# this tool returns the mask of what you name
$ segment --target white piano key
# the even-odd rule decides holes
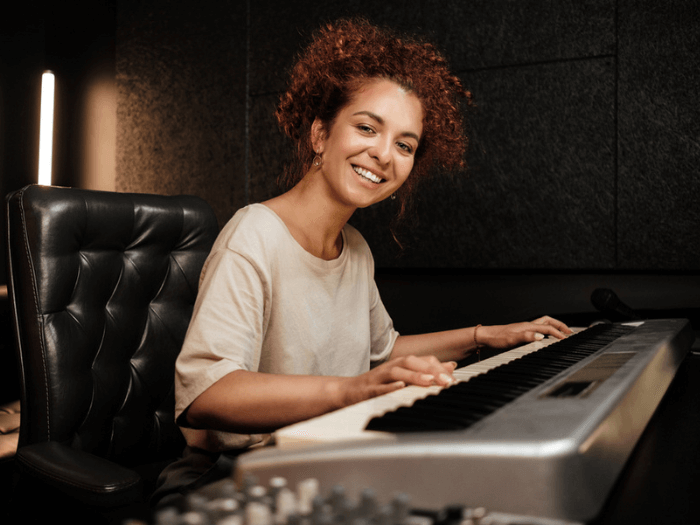
[[[412,385],[388,394],[364,401],[327,414],[280,429],[275,434],[277,447],[295,446],[320,442],[329,442],[345,440],[358,440],[381,437],[391,440],[391,435],[383,433],[363,430],[372,418],[393,410],[401,406],[411,406],[415,401],[437,393],[445,387],[438,386],[424,387]],[[454,377],[458,382],[466,381],[476,376],[554,343],[558,340],[550,337],[543,340],[525,345],[462,368],[455,370]]]

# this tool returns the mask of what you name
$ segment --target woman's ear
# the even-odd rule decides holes
[[[326,135],[323,124],[319,118],[315,118],[314,122],[312,123],[311,130],[311,144],[314,152],[318,153],[322,153],[324,146],[325,139]]]

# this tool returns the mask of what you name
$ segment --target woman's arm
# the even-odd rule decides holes
[[[433,384],[446,385],[453,381],[452,372],[456,366],[455,362],[441,363],[433,356],[420,357],[407,356],[391,360],[376,367],[368,372],[355,377],[338,377],[271,374],[238,370],[230,373],[222,378],[195,399],[186,412],[185,417],[188,424],[195,428],[206,428],[239,433],[257,433],[270,432],[284,426],[308,419],[349,405],[411,385],[429,386]]]
[[[392,358],[410,355],[422,356],[427,355],[433,355],[441,361],[458,361],[466,357],[479,347],[486,347],[498,349],[506,349],[542,339],[548,334],[561,340],[572,332],[564,323],[545,315],[535,321],[503,325],[481,326],[424,334],[401,336],[397,339],[391,354]]]
[[[456,361],[465,357],[479,346],[504,349],[541,339],[547,334],[562,339],[572,332],[565,324],[549,317],[544,317],[531,322],[502,325],[473,327],[428,334],[401,336],[397,339],[390,360],[357,377],[340,377],[270,374],[240,370],[229,373],[196,398],[187,410],[185,416],[188,423],[195,428],[207,428],[239,433],[258,433],[267,432],[411,385],[428,386],[435,384],[446,386],[451,383]]]

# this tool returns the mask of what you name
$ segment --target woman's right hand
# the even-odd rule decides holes
[[[310,376],[260,373],[243,370],[236,370],[224,376],[207,389],[192,402],[186,413],[187,423],[194,428],[206,428],[238,433],[259,433],[270,432],[282,427],[321,415],[340,408],[399,389],[407,385],[446,385],[454,381],[452,373],[456,366],[455,362],[442,363],[433,356],[421,357],[408,356],[392,359],[359,376],[353,377]]]
[[[400,389],[408,385],[429,386],[433,385],[448,386],[455,381],[452,374],[457,365],[457,362],[441,362],[433,356],[416,356],[411,355],[392,359],[359,376],[346,378],[341,385],[341,396],[343,407]]]

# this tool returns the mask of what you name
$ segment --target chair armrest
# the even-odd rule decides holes
[[[137,501],[142,497],[142,480],[139,474],[103,458],[54,442],[45,442],[23,446],[18,449],[15,460],[15,464],[21,477],[28,476],[57,488],[67,495],[89,505],[105,507],[112,507],[124,505]]]

